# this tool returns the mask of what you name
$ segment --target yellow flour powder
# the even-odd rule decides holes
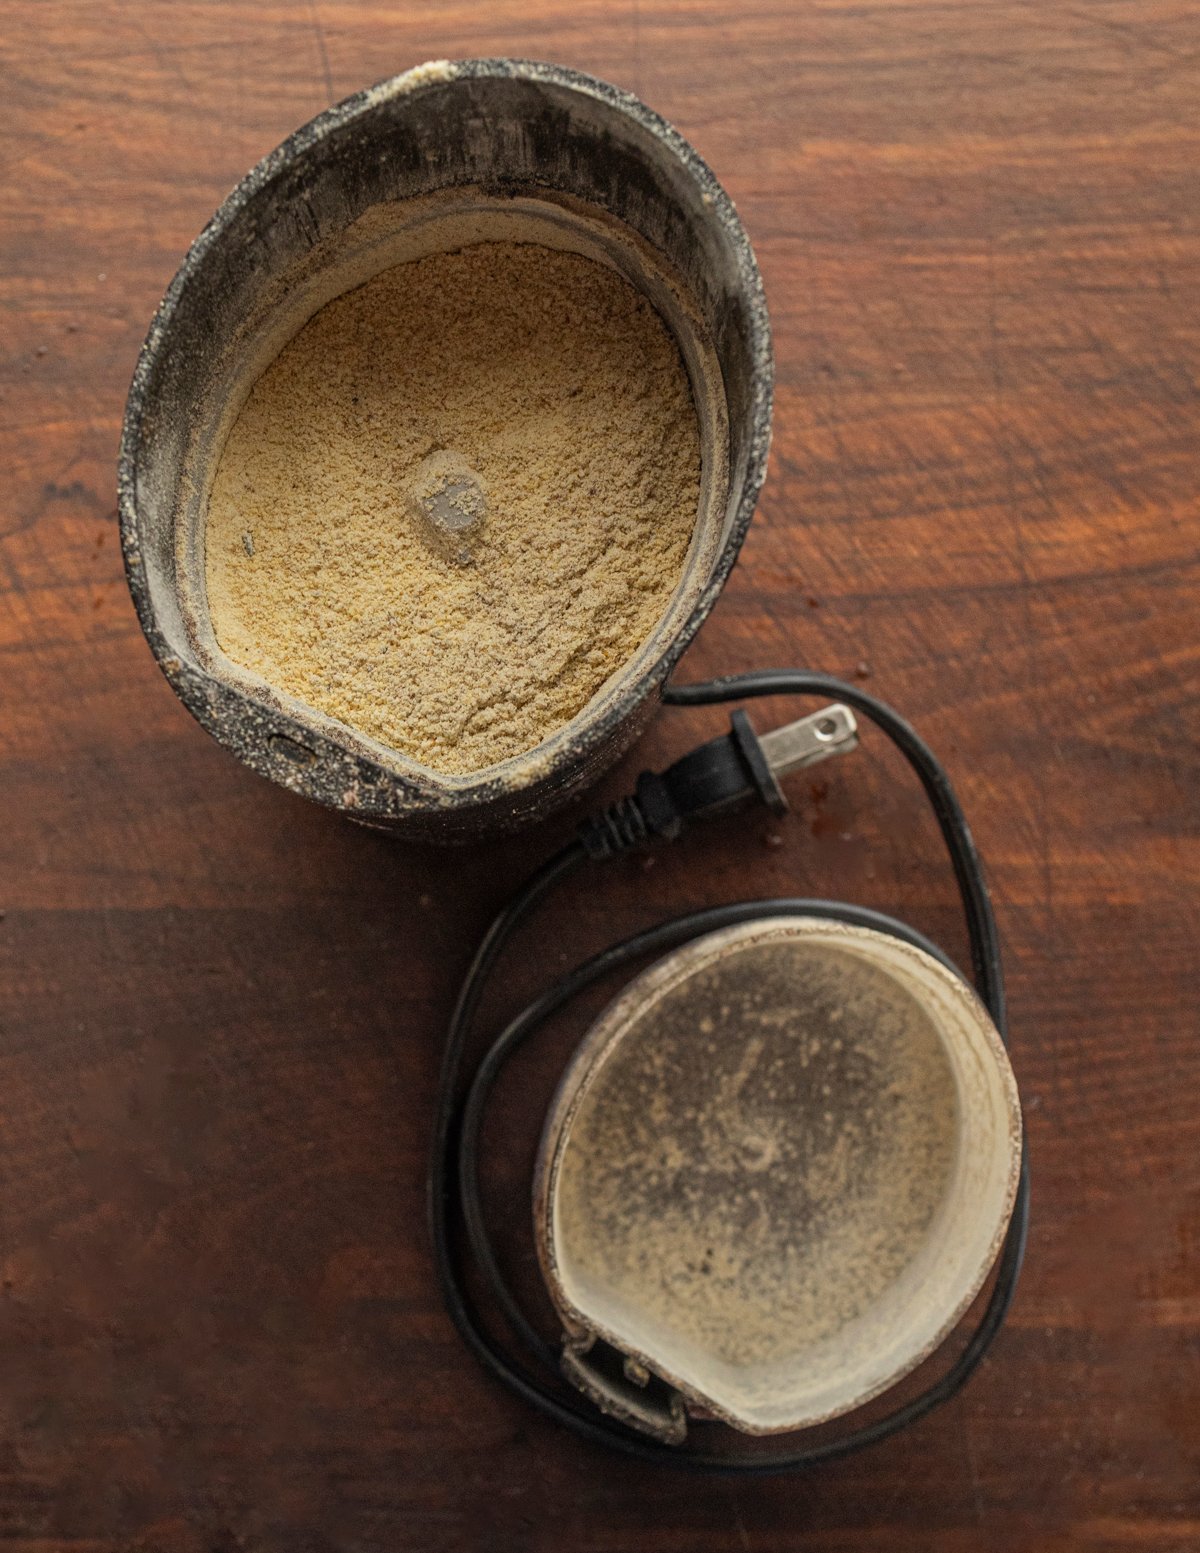
[[[209,498],[205,574],[213,629],[228,657],[314,707],[445,773],[465,773],[528,750],[573,716],[648,637],[678,583],[696,518],[700,470],[699,431],[688,380],[674,341],[649,303],[621,276],[592,260],[532,244],[486,243],[394,267],[322,308],[262,374],[230,432]],[[414,518],[414,485],[431,454],[443,451],[475,473],[487,507],[466,557],[432,546]]]

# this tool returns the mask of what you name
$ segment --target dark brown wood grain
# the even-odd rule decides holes
[[[4,0],[0,36],[0,1546],[18,1553],[389,1553],[442,1550],[1031,1553],[1200,1549],[1200,807],[1197,802],[1200,549],[1200,13],[1186,2],[825,4],[435,4]],[[489,1383],[458,1344],[433,1289],[423,1217],[425,1157],[441,1027],[456,978],[490,911],[572,823],[466,854],[410,850],[341,822],[250,776],[191,723],[151,664],[123,584],[113,522],[115,449],[125,389],[147,320],[186,246],[242,171],[330,100],[427,57],[492,53],[557,59],[628,85],[682,127],[735,196],[762,263],[776,330],[779,381],[773,470],[741,563],[684,671],[800,663],[854,673],[910,714],[952,765],[990,869],[1010,969],[1014,1060],[1027,1108],[1036,1188],[1029,1261],[1010,1325],[966,1395],[904,1437],[800,1481],[713,1484],[633,1466],[564,1437]],[[511,995],[635,924],[698,902],[799,889],[878,904],[961,948],[949,878],[918,798],[874,741],[820,778],[788,821],[731,823],[647,867],[623,864],[524,944]],[[552,1041],[508,1088],[494,1129],[497,1206],[520,1239],[524,1173],[555,1058]],[[604,794],[717,723],[713,716],[664,712]]]

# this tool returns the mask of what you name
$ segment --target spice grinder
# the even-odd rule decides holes
[[[1004,1321],[1023,1257],[1029,1203],[1019,1105],[1004,1049],[1004,992],[996,927],[978,856],[947,773],[913,728],[861,688],[803,670],[764,670],[690,686],[667,680],[731,572],[766,472],[773,374],[767,317],[756,263],[733,207],[701,159],[671,127],[626,92],[553,65],[488,59],[425,65],[347,100],[297,132],[240,183],[192,247],[155,317],[130,389],[118,479],[127,574],[145,634],[172,687],[205,728],[254,771],[358,821],[400,835],[455,842],[533,822],[589,784],[628,747],[658,704],[707,705],[778,695],[834,697],[825,709],[764,732],[737,706],[727,735],[707,740],[582,824],[500,910],[470,963],[446,1031],[428,1195],[433,1263],[450,1317],[476,1358],[529,1403],[583,1437],[649,1460],[747,1474],[809,1466],[888,1436],[952,1396],[977,1366]],[[680,418],[662,417],[649,455],[630,450],[649,417],[627,371],[611,398],[635,417],[599,439],[637,495],[633,550],[662,589],[561,715],[515,734],[492,765],[442,770],[384,742],[392,723],[340,720],[361,705],[309,691],[323,709],[267,678],[272,658],[234,655],[206,558],[234,559],[254,603],[267,575],[252,563],[284,534],[316,587],[312,620],[285,589],[280,628],[324,641],[335,629],[317,616],[331,595],[344,606],[357,579],[298,544],[288,480],[299,461],[323,490],[341,426],[362,432],[363,412],[315,422],[310,394],[280,420],[254,419],[261,385],[332,378],[336,350],[296,355],[347,309],[370,341],[378,282],[414,314],[413,272],[448,274],[490,244],[490,254],[549,250],[560,303],[571,266],[604,266],[657,328],[680,409],[694,408],[695,425],[677,548],[657,551],[663,449],[681,449]],[[902,923],[859,906],[798,896],[709,907],[645,928],[566,971],[478,1049],[484,994],[511,937],[570,877],[744,807],[786,811],[785,777],[857,746],[857,713],[876,725],[920,778],[952,860],[970,940],[975,992],[937,947]],[[480,1151],[487,1097],[510,1056],[579,994],[639,962],[644,968],[599,1016],[569,1061],[546,1118],[533,1193],[534,1239],[548,1301],[532,1319],[498,1255],[481,1192]],[[407,584],[394,562],[373,567],[412,604],[432,576],[440,610],[453,572],[485,565],[492,521],[489,451],[426,443],[425,426],[362,502],[377,521],[398,486],[430,558]],[[892,1409],[825,1439],[741,1456],[709,1445],[713,1430],[788,1434],[859,1411],[933,1354],[968,1310],[996,1269],[973,1332],[943,1375]],[[394,386],[412,360],[437,359],[461,383],[451,332],[432,324],[422,350],[394,351],[375,375]],[[549,557],[598,486],[576,481],[571,499],[535,510]],[[413,655],[387,684],[390,697],[408,691],[430,661],[409,613],[403,638]],[[513,287],[471,317],[515,318],[518,337],[533,336]],[[309,532],[341,534],[335,503],[317,496],[301,512]],[[258,435],[285,478],[266,492],[248,478]],[[435,653],[473,641],[470,612],[430,638]],[[539,407],[523,424],[523,448],[549,420]],[[404,400],[406,425],[438,396]],[[611,355],[616,313],[596,311]],[[678,574],[650,557],[684,554]],[[507,605],[528,579],[509,571]],[[348,372],[350,406],[364,380]]]
[[[118,472],[121,531],[128,578],[143,630],[172,688],[206,729],[252,769],[307,797],[376,827],[427,840],[459,840],[532,822],[593,781],[631,744],[652,713],[665,680],[708,613],[733,566],[764,476],[770,433],[772,370],[768,320],[755,259],[732,204],[699,156],[676,131],[627,92],[560,67],[508,59],[427,64],[350,98],[299,130],[254,169],[225,201],[187,255],[152,324],[129,393]],[[466,775],[437,772],[243,669],[221,650],[213,630],[205,584],[205,507],[228,432],[259,376],[323,306],[393,265],[491,240],[539,243],[608,264],[648,299],[668,328],[686,368],[701,434],[700,492],[695,527],[678,584],[652,633],[571,718],[530,750]]]

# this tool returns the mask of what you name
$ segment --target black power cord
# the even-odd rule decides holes
[[[446,1307],[464,1341],[486,1369],[536,1408],[584,1438],[642,1459],[715,1475],[763,1475],[814,1466],[883,1440],[954,1396],[976,1369],[1002,1325],[1013,1297],[1025,1249],[1029,1209],[1028,1162],[1023,1148],[1016,1202],[985,1308],[965,1345],[945,1373],[918,1396],[883,1416],[834,1438],[780,1452],[739,1455],[658,1442],[604,1415],[516,1358],[490,1331],[467,1283],[468,1265],[474,1269],[531,1357],[557,1375],[558,1351],[534,1328],[500,1269],[481,1206],[478,1169],[480,1131],[487,1098],[507,1058],[564,1004],[614,970],[722,927],[774,916],[800,914],[834,919],[888,933],[930,954],[959,974],[944,953],[918,932],[887,916],[850,904],[802,898],[749,901],[708,909],[669,920],[604,949],[553,984],[498,1032],[466,1081],[462,1076],[466,1048],[485,988],[510,938],[544,900],[588,861],[615,856],[634,847],[676,838],[689,822],[757,799],[777,809],[783,801],[767,745],[777,735],[756,736],[742,712],[735,712],[731,732],[696,749],[662,774],[644,773],[634,794],[583,825],[581,833],[538,869],[492,922],[467,971],[450,1021],[442,1064],[430,1180],[430,1222],[436,1272]],[[1007,1041],[1003,975],[995,920],[972,836],[945,769],[913,728],[882,702],[849,684],[815,672],[782,670],[753,672],[664,690],[663,700],[673,705],[704,705],[773,695],[832,696],[867,716],[898,748],[922,782],[952,861],[967,924],[975,985],[1003,1040]]]

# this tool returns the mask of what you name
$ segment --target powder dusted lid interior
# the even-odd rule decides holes
[[[598,1020],[566,1073],[543,1137],[537,1206],[539,1253],[571,1346],[583,1349],[597,1335],[678,1389],[687,1400],[755,1434],[793,1429],[845,1412],[886,1388],[933,1350],[977,1293],[997,1253],[1014,1203],[1021,1125],[1015,1083],[992,1021],[966,984],[931,956],[884,933],[800,916],[741,925],[686,945],[643,974]]]

